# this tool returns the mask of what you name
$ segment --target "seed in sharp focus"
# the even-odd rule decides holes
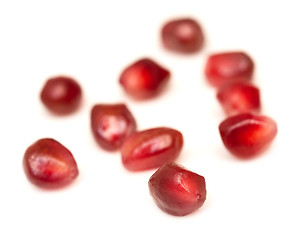
[[[155,172],[151,177],[148,184],[151,195],[159,208],[165,212],[172,215],[179,216],[183,216],[191,213],[200,208],[204,203],[206,199],[206,185],[204,177],[192,172],[173,162],[169,162],[164,165]]]
[[[91,115],[91,129],[95,139],[100,146],[105,149],[110,151],[114,150],[118,150],[122,145],[126,138],[130,135],[135,132],[136,128],[136,122],[130,111],[128,109],[125,104],[97,104],[92,108]]]

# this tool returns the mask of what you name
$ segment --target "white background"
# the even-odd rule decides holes
[[[0,152],[0,239],[6,240],[15,239],[167,239],[305,239],[306,206],[305,185],[306,181],[305,168],[305,121],[306,42],[305,29],[306,17],[303,1],[245,1],[241,0],[163,1],[12,1],[0,0]],[[185,145],[177,162],[206,178],[207,188],[207,200],[201,209],[186,217],[175,217],[165,214],[156,207],[149,193],[147,183],[154,170],[133,174],[122,167],[119,152],[109,153],[99,148],[92,137],[89,126],[89,112],[95,103],[125,102],[137,120],[139,130],[160,126],[169,126],[179,130],[184,134]],[[215,90],[208,85],[203,75],[205,61],[210,53],[228,50],[243,50],[251,55],[256,65],[254,83],[261,89],[262,113],[276,120],[279,130],[276,139],[266,152],[250,161],[241,161],[229,154],[222,144],[218,131],[218,125],[225,117],[215,97]],[[80,175],[75,182],[62,190],[48,191],[37,188],[27,181],[22,168],[22,158],[27,146],[42,137],[53,137],[71,150],[79,166]],[[150,57],[169,69],[172,75],[168,88],[157,98],[143,102],[135,102],[124,93],[117,80],[123,68],[142,57]],[[49,113],[40,102],[39,93],[46,79],[57,74],[65,74],[76,78],[82,86],[84,94],[82,108],[76,113],[66,117],[57,117]],[[198,20],[202,26],[206,37],[205,48],[197,54],[186,56],[170,53],[163,49],[160,43],[160,28],[168,19],[189,16]]]

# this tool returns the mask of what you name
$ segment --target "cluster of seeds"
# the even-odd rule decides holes
[[[123,166],[128,170],[133,172],[151,169],[158,169],[149,180],[149,190],[158,207],[167,213],[178,216],[182,216],[192,213],[204,204],[206,197],[206,185],[204,177],[186,169],[175,162],[183,147],[183,136],[180,131],[166,127],[158,127],[137,132],[136,120],[125,104],[118,103],[116,104],[95,104],[91,110],[91,129],[94,138],[101,148],[108,151],[120,151]],[[260,92],[258,88],[251,84],[254,68],[254,63],[248,55],[242,52],[226,52],[209,56],[204,72],[209,83],[217,89],[217,98],[228,117],[219,126],[220,135],[225,147],[236,156],[243,159],[253,157],[261,152],[269,145],[276,135],[277,131],[276,123],[269,117],[260,115]],[[75,160],[70,151],[54,139],[47,138],[39,140],[29,146],[24,155],[23,164],[26,175],[31,182],[43,188],[57,188],[67,185],[78,176],[78,168]],[[119,81],[125,92],[133,98],[140,100],[159,96],[170,79],[171,72],[151,59],[145,58],[137,61],[126,67],[121,74]],[[75,80],[68,77],[60,76],[49,79],[45,84],[41,92],[41,101],[52,112],[59,115],[68,114],[75,111],[79,108],[82,97],[81,87]],[[182,54],[191,54],[199,51],[203,48],[204,36],[200,26],[194,19],[178,19],[169,22],[162,27],[161,36],[165,49]]]

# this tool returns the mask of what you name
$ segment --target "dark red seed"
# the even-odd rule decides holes
[[[128,137],[122,146],[121,150],[122,162],[125,167],[129,170],[134,171],[140,171],[155,168],[157,168],[170,161],[174,161],[178,156],[182,148],[183,144],[183,138],[182,134],[178,131],[173,129],[164,127],[155,128],[135,133]]]
[[[151,177],[149,181],[149,189],[152,196],[155,202],[160,209],[167,213],[177,216],[183,216],[191,213],[200,208],[204,203],[206,199],[206,185],[204,177],[192,172],[173,162],[169,162],[156,171]]]
[[[268,117],[259,115],[255,115],[250,113],[244,113],[230,117],[225,120],[219,125],[219,129],[222,140],[226,148],[233,154],[238,157],[243,158],[248,158],[253,157],[260,153],[267,148],[275,137],[277,133],[277,126],[274,120]]]
[[[69,77],[61,76],[57,76],[59,77],[50,78],[45,84],[41,92],[40,96],[43,103],[48,109],[54,113],[59,114],[68,114],[74,112],[80,106],[82,93],[80,85],[73,79]]]
[[[119,81],[122,86],[126,92],[128,94],[136,99],[141,99],[150,98],[155,96],[159,94],[164,88],[170,77],[170,72],[152,60],[146,58],[138,61],[127,67],[122,73]]]
[[[77,165],[73,156],[70,151],[54,139],[45,138],[37,141],[30,146],[29,146],[24,155],[23,161],[23,165],[25,173],[28,179],[34,184],[40,187],[47,188],[57,188],[62,187],[68,184],[74,180],[78,175],[78,170]]]
[[[243,81],[239,82],[234,82],[227,84],[219,89],[217,93],[217,97],[226,114],[229,116],[241,113],[248,112],[255,112],[255,113],[260,111],[260,93],[259,89],[250,83]]]
[[[125,140],[128,136],[135,132],[136,128],[136,123],[132,115],[128,109],[124,104],[97,104],[92,108],[91,115],[91,128],[95,139],[100,146],[105,149],[110,151],[119,149]]]
[[[176,52],[183,53],[194,53],[202,49],[204,39],[202,30],[200,26],[195,20],[188,18],[184,18],[182,19],[176,19],[171,21],[167,23],[163,26],[161,35],[162,37],[162,42],[166,49]]]
[[[205,74],[208,81],[212,86],[219,87],[229,82],[234,81],[248,81],[252,79],[254,68],[254,64],[252,60],[246,53],[242,52],[227,52],[225,53],[213,54],[208,58],[205,69]]]

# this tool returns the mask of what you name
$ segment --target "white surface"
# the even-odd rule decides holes
[[[305,26],[306,18],[302,1],[139,1],[29,1],[4,1],[0,1],[0,107],[1,111],[0,138],[1,153],[0,168],[0,239],[93,239],[218,239],[305,239],[305,182],[305,80]],[[187,168],[204,176],[207,183],[207,200],[200,210],[188,216],[179,218],[165,214],[156,207],[148,192],[147,181],[154,171],[132,174],[122,167],[119,153],[108,153],[99,148],[94,141],[89,128],[89,112],[94,103],[125,102],[133,113],[141,130],[152,127],[165,126],[176,128],[184,134],[185,144],[178,161]],[[253,160],[245,162],[237,160],[226,151],[221,142],[218,131],[218,125],[225,117],[215,98],[215,90],[204,81],[203,70],[207,55],[211,52],[237,49],[247,51],[256,62],[255,84],[260,87],[264,114],[273,118],[278,122],[279,131],[276,139],[267,152]],[[33,142],[42,137],[53,137],[72,151],[79,166],[80,174],[75,183],[59,191],[44,191],[30,184],[25,177],[21,164],[25,149]],[[135,102],[124,94],[118,83],[118,76],[124,67],[143,56],[151,57],[172,71],[172,79],[167,89],[159,98],[144,102]],[[205,48],[198,54],[187,57],[166,52],[160,45],[159,32],[163,23],[169,19],[183,16],[191,16],[197,19],[203,27],[207,39]],[[75,77],[83,87],[84,99],[82,108],[74,115],[59,118],[52,115],[43,107],[38,97],[42,86],[48,77],[60,74],[65,74]]]

